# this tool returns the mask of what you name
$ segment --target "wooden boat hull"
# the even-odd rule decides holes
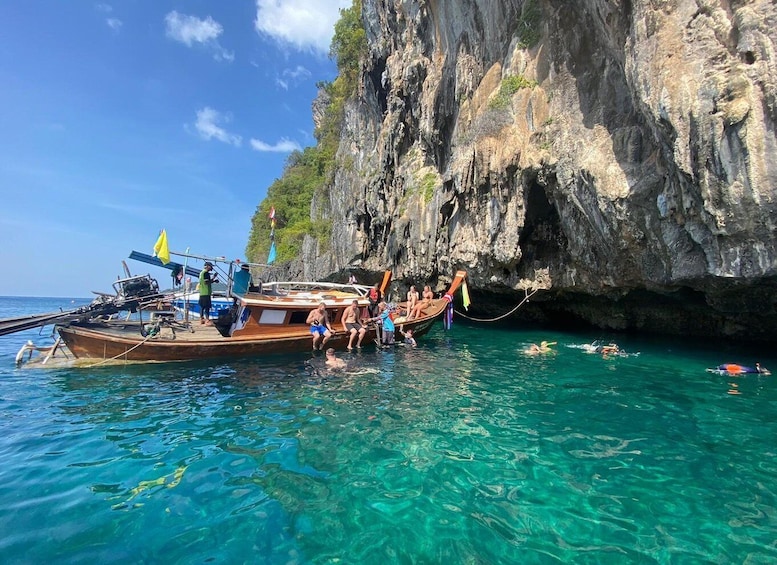
[[[275,335],[267,338],[244,338],[222,337],[214,330],[209,331],[207,337],[192,337],[186,336],[174,339],[164,336],[144,338],[138,329],[119,333],[108,329],[90,325],[71,325],[57,328],[60,336],[75,357],[101,360],[110,359],[122,361],[175,361],[225,357],[252,357],[270,354],[304,352],[311,351],[312,337],[310,333],[302,333],[283,337]],[[415,320],[405,325],[405,329],[412,328],[418,337],[428,331],[436,318]],[[326,346],[341,350],[346,349],[350,335],[340,330],[327,341]],[[363,345],[372,344],[376,337],[375,327],[370,327],[363,341]]]
[[[272,334],[223,337],[214,328],[194,325],[194,332],[180,330],[174,334],[164,330],[152,337],[143,337],[137,323],[114,324],[92,323],[75,323],[56,327],[59,334],[71,353],[78,359],[88,359],[144,362],[149,361],[180,361],[226,357],[252,357],[280,353],[309,352],[312,347],[312,337],[307,326],[288,327],[284,334],[279,334],[276,328]],[[420,337],[430,330],[434,322],[443,315],[464,276],[462,272],[458,285],[455,280],[445,297],[433,300],[421,316],[411,321],[398,324],[398,329],[412,329],[416,337]],[[349,334],[340,328],[336,330],[325,346],[343,350],[348,346]],[[372,344],[376,337],[376,327],[370,326],[362,345]],[[396,341],[401,341],[399,334]]]
[[[271,339],[243,339],[220,336],[215,330],[209,331],[207,336],[170,339],[164,336],[145,338],[138,332],[125,332],[121,334],[94,326],[70,326],[56,328],[70,351],[75,357],[101,360],[110,359],[121,361],[178,361],[225,357],[250,357],[275,353],[303,352],[311,350],[312,339],[310,333],[283,337],[275,336]],[[346,347],[348,336],[343,334],[333,336],[327,343],[327,347]]]

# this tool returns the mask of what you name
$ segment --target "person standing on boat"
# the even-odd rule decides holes
[[[375,318],[380,314],[380,310],[379,305],[383,299],[379,283],[375,283],[374,287],[370,289],[368,295],[369,303],[368,308],[368,312],[370,317]]]
[[[367,331],[362,321],[360,309],[358,305],[358,301],[354,299],[351,305],[344,310],[342,318],[342,322],[344,331],[349,332],[350,336],[349,343],[347,349],[352,351],[354,342],[358,334],[358,341],[356,347],[361,348],[362,341]]]
[[[238,270],[233,274],[232,293],[235,296],[244,296],[252,285],[250,269],[249,264],[242,264]]]
[[[212,284],[217,281],[217,273],[211,274],[213,270],[213,264],[210,262],[205,262],[204,267],[199,276],[199,283],[198,287],[199,291],[200,324],[212,326],[213,325],[210,319],[210,312],[212,305]]]
[[[379,306],[380,310],[380,313],[376,319],[382,327],[382,332],[381,344],[385,346],[394,345],[395,333],[395,326],[391,316],[391,311],[387,304],[382,301]]]
[[[331,336],[333,331],[330,324],[325,303],[321,302],[318,307],[310,312],[306,321],[310,326],[310,331],[313,337],[313,350],[319,349],[323,350],[324,346]],[[319,347],[319,340],[322,341]]]

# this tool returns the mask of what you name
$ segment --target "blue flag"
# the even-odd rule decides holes
[[[273,240],[269,253],[267,263],[271,264],[275,261],[276,257],[276,250],[275,243]]]

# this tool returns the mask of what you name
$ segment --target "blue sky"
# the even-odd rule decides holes
[[[249,0],[207,1],[127,0],[107,2],[49,0],[0,1],[0,256],[5,273],[0,279],[0,295],[89,297],[92,290],[107,291],[122,272],[121,262],[133,250],[151,253],[160,229],[166,228],[171,250],[242,260],[253,214],[272,182],[281,175],[289,151],[314,144],[311,106],[318,82],[333,80],[337,70],[327,54],[335,21],[352,0]],[[133,274],[152,273],[164,288],[169,284],[168,271],[127,260]]]

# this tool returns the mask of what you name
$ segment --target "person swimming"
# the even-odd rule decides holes
[[[603,358],[608,358],[614,356],[620,356],[624,357],[629,356],[628,353],[615,343],[604,344],[597,340],[589,344],[583,344],[581,347],[587,354],[601,354]],[[640,353],[633,353],[632,355],[637,355]]]
[[[766,376],[771,375],[771,372],[766,368],[761,366],[760,363],[756,363],[754,368],[734,363],[726,363],[720,365],[713,369],[708,369],[709,372],[716,372],[722,374],[734,375],[751,374],[758,374]]]
[[[534,355],[545,354],[553,352],[550,346],[558,344],[556,342],[542,341],[539,345],[532,343],[529,347],[524,350],[524,354],[529,355]]]
[[[335,349],[330,347],[326,351],[326,359],[325,364],[328,370],[343,370],[347,368],[347,363],[343,360],[337,357],[336,356]]]

